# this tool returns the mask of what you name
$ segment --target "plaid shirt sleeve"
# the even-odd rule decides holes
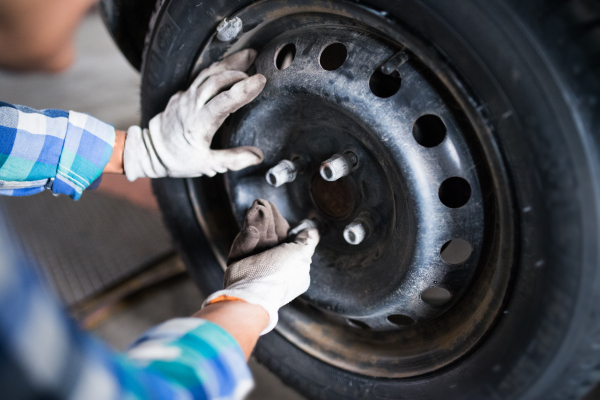
[[[63,313],[59,304],[47,290],[26,262],[13,256],[0,212],[0,300],[0,384],[4,398],[50,398],[80,400],[120,400],[147,399],[152,400],[175,399],[236,400],[243,399],[253,387],[253,380],[241,349],[235,340],[219,326],[204,320],[193,318],[174,319],[154,328],[142,336],[125,355],[116,354],[98,341],[79,330]]]
[[[90,116],[72,111],[50,110],[37,111],[27,107],[12,105],[0,102],[0,195],[22,196],[37,193],[50,188],[55,194],[66,194],[76,200],[80,198],[83,191],[99,178],[112,153],[115,139],[115,131],[113,127]]]

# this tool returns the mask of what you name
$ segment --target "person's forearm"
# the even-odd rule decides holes
[[[205,319],[218,325],[227,331],[239,344],[247,360],[254,349],[261,332],[267,327],[269,321],[269,315],[262,307],[242,301],[223,301],[217,303],[211,304],[194,314],[193,317]]]
[[[116,136],[112,154],[109,161],[104,168],[103,173],[122,174],[124,173],[124,151],[125,141],[127,133],[123,131],[116,130]]]

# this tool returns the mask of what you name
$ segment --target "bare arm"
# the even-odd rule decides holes
[[[207,306],[193,315],[193,317],[205,319],[218,325],[227,331],[239,344],[247,360],[252,352],[262,331],[266,328],[269,322],[269,316],[265,309],[259,306],[242,301],[221,301]]]
[[[126,132],[117,130],[116,133],[115,143],[113,148],[113,152],[109,161],[105,167],[102,173],[123,174],[124,172],[124,149],[126,136]]]

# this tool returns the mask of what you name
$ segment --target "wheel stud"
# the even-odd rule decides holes
[[[291,237],[296,235],[302,231],[306,229],[318,229],[319,225],[318,224],[315,220],[309,219],[305,219],[300,222],[300,224],[293,228],[288,232],[288,237]]]
[[[344,154],[335,154],[330,158],[323,162],[320,167],[320,175],[327,181],[335,181],[347,175],[351,172],[352,167],[358,163],[358,160],[355,154],[351,152],[348,152]]]
[[[381,66],[381,72],[386,75],[390,75],[396,71],[397,71],[399,67],[403,65],[407,60],[408,62],[409,57],[408,53],[404,50],[402,50],[394,55]]]
[[[243,25],[242,21],[239,17],[235,17],[229,20],[225,19],[218,25],[216,29],[217,33],[217,39],[223,42],[228,42],[234,39],[242,30]]]
[[[343,234],[344,238],[349,244],[353,245],[357,245],[364,241],[372,232],[372,223],[368,217],[362,216],[358,216],[355,220],[345,227]]]
[[[276,165],[267,171],[266,176],[266,180],[268,184],[276,188],[288,182],[291,182],[295,180],[299,167],[298,163],[287,160],[282,160]]]

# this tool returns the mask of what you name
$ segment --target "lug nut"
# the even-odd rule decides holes
[[[364,217],[359,217],[345,227],[343,234],[344,238],[349,244],[353,245],[357,245],[364,241],[371,233],[372,229],[370,220]]]
[[[349,174],[353,165],[355,165],[358,161],[354,153],[348,153],[346,154],[335,154],[330,158],[322,163],[320,167],[320,175],[327,181],[335,181]]]
[[[288,182],[292,182],[296,178],[298,170],[299,169],[297,163],[292,162],[288,160],[281,160],[278,164],[273,167],[266,172],[266,177],[267,183],[274,187],[278,187]]]
[[[299,225],[292,229],[288,232],[288,237],[291,237],[296,235],[302,231],[306,229],[318,229],[318,225],[317,222],[311,219],[305,219],[301,221]]]
[[[243,26],[242,21],[239,17],[235,17],[229,20],[225,19],[218,25],[216,29],[217,33],[217,39],[221,41],[226,42],[233,40],[241,31]]]

